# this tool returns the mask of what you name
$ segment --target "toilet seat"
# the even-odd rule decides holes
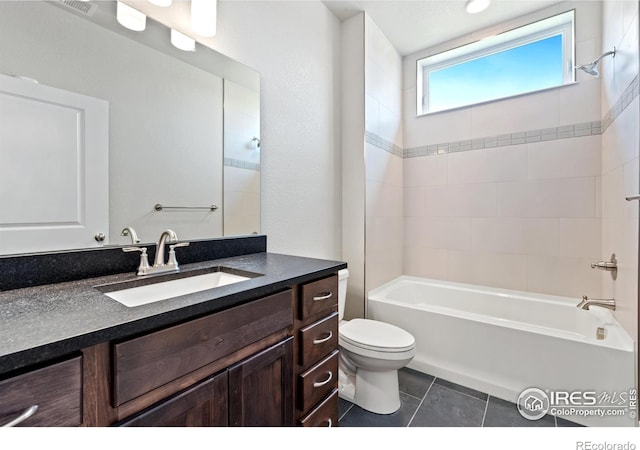
[[[342,345],[346,347],[356,348],[381,353],[403,353],[415,349],[415,339],[410,333],[396,326],[387,323],[366,319],[353,319],[349,321],[342,323],[339,328],[339,337]]]

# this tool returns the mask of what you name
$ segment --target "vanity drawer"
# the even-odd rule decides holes
[[[306,367],[314,363],[338,347],[338,312],[333,314],[300,330],[300,349],[299,360],[301,366]]]
[[[325,312],[337,311],[338,297],[338,277],[337,274],[320,280],[302,285],[299,313],[299,319],[303,320],[315,315]]]
[[[74,358],[4,380],[0,382],[0,426],[7,424],[18,417],[34,405],[38,407],[33,415],[15,426],[45,426],[49,427],[58,426],[79,426],[82,422],[82,356]]]
[[[329,396],[304,417],[300,420],[300,424],[304,427],[333,427],[338,425],[338,412],[339,408],[338,399],[338,391],[336,388]]]
[[[338,388],[338,352],[336,349],[332,354],[308,370],[300,374],[298,378],[298,388],[299,392],[298,399],[298,408],[304,412],[308,410],[326,396],[334,389]]]
[[[293,324],[292,299],[292,289],[217,313],[120,343],[113,345],[114,382],[113,387],[113,406],[118,406],[247,346]]]

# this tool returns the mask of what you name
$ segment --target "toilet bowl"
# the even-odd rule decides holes
[[[400,328],[383,322],[366,319],[353,319],[349,321],[342,321],[346,299],[346,289],[348,269],[339,271],[339,344],[340,352],[339,375],[339,396],[369,411],[380,414],[390,414],[400,409],[400,403],[397,371],[409,363],[415,355],[415,339],[411,334]]]

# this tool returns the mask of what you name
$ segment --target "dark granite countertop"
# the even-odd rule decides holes
[[[342,262],[316,259],[269,253],[257,253],[247,255],[190,264],[181,267],[181,273],[220,265],[263,275],[239,283],[199,292],[149,304],[130,308],[108,297],[95,287],[99,285],[135,280],[137,275],[130,273],[98,277],[0,292],[0,374],[59,357],[98,343],[125,338],[183,321],[195,317],[229,308],[281,290],[291,285],[310,281],[330,274],[347,266]]]

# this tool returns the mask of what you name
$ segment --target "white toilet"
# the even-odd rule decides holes
[[[347,269],[339,270],[339,343],[340,353],[339,376],[339,396],[369,411],[380,414],[390,414],[396,412],[400,407],[398,379],[398,370],[408,364],[415,355],[415,339],[410,333],[393,325],[374,320],[362,319],[343,320],[346,297],[347,281],[349,274]]]

